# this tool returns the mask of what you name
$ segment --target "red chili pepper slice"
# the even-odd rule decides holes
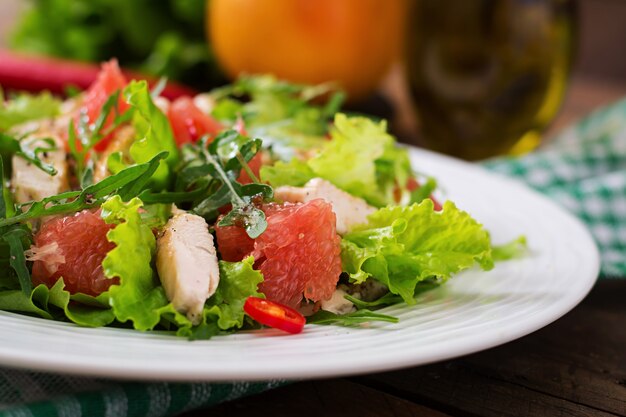
[[[264,325],[275,328],[294,334],[299,333],[302,331],[306,321],[305,317],[295,310],[287,306],[281,304],[257,297],[250,296],[246,300],[243,309],[251,318]]]

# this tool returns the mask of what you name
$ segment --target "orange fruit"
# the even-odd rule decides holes
[[[207,31],[210,42],[218,61],[229,76],[234,78],[243,73],[271,73],[280,78],[302,83],[317,83],[336,81],[347,91],[351,99],[359,99],[373,91],[398,55],[401,48],[406,2],[402,0],[276,0],[269,1],[249,0],[209,0],[207,10]]]

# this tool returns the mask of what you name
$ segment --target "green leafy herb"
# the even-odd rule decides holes
[[[429,198],[437,186],[436,181],[432,178],[428,178],[426,182],[418,187],[418,188],[411,192],[410,199],[410,204],[417,203],[421,203],[424,199]]]
[[[119,109],[119,103],[120,91],[118,90],[109,96],[102,107],[97,119],[93,123],[89,123],[90,121],[86,114],[81,114],[79,118],[79,124],[75,127],[74,120],[70,120],[68,134],[68,145],[71,153],[76,163],[76,172],[78,177],[82,179],[84,175],[85,166],[85,162],[89,159],[89,155],[95,145],[110,134],[121,125],[131,119],[133,112],[128,110],[120,114]]]
[[[323,310],[321,310],[306,319],[308,324],[331,325],[339,325],[349,327],[357,327],[369,322],[376,321],[396,323],[400,320],[395,317],[371,311],[367,309],[361,309],[344,315],[340,315]]]
[[[36,138],[32,140],[24,138],[20,140],[10,135],[4,133],[0,133],[0,152],[3,156],[8,158],[12,155],[16,155],[21,158],[32,164],[49,175],[56,175],[57,171],[53,166],[41,160],[40,155],[53,151],[57,149],[55,142],[52,138]],[[33,150],[32,145],[36,145]]]
[[[145,203],[192,203],[190,208],[194,213],[202,216],[211,221],[217,218],[218,210],[228,204],[232,204],[232,209],[220,222],[220,226],[235,225],[244,227],[249,236],[256,239],[267,227],[264,213],[257,207],[258,203],[273,198],[273,189],[266,184],[254,183],[243,185],[236,181],[242,170],[250,169],[246,164],[261,150],[261,143],[259,139],[252,140],[233,130],[228,130],[220,134],[209,143],[209,137],[203,137],[197,144],[187,145],[183,148],[183,165],[179,168],[176,188],[180,191],[159,193],[147,191],[140,195]]]
[[[99,206],[111,196],[118,193],[125,199],[130,199],[137,188],[137,184],[145,185],[161,162],[168,154],[164,152],[157,155],[150,162],[131,166],[116,174],[85,188],[81,191],[71,191],[45,198],[40,201],[23,204],[20,208],[28,207],[28,210],[9,218],[0,219],[0,227],[11,225],[46,216],[71,213]]]
[[[10,248],[10,266],[15,270],[23,293],[30,294],[32,287],[32,283],[30,277],[30,273],[26,265],[26,261],[24,253],[25,247],[24,249],[23,241],[29,236],[29,232],[21,228],[11,228],[13,229],[2,234],[2,239],[7,242]]]
[[[32,291],[32,283],[30,277],[30,272],[28,268],[24,253],[25,249],[30,245],[30,231],[26,226],[15,224],[10,226],[0,227],[0,240],[8,246],[8,251],[4,250],[0,252],[0,263],[11,268],[14,272],[22,292],[27,295]],[[5,198],[5,187],[3,161],[0,157],[0,221],[7,219],[7,202]],[[13,287],[5,282],[2,286],[7,287]],[[11,278],[5,275],[5,278]]]
[[[347,300],[353,303],[357,309],[379,308],[385,306],[397,304],[404,300],[401,296],[389,292],[377,299],[372,301],[364,301],[347,294],[343,297]],[[414,297],[422,293],[439,287],[440,283],[430,282],[421,282],[416,285],[414,293]]]

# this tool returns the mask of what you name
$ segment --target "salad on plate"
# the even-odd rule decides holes
[[[195,340],[267,325],[298,334],[306,323],[350,325],[398,319],[375,310],[396,303],[415,304],[415,294],[438,285],[460,271],[471,267],[493,268],[494,259],[511,257],[522,241],[494,250],[485,227],[448,200],[440,204],[433,196],[435,180],[415,173],[406,149],[397,145],[384,121],[338,112],[343,97],[326,86],[298,86],[266,76],[246,77],[209,93],[169,100],[161,96],[163,82],[151,89],[145,81],[126,80],[114,60],[104,64],[96,81],[84,92],[62,102],[48,94],[10,96],[0,101],[0,145],[2,185],[0,208],[0,309],[92,327],[114,326],[146,331],[166,331]]]

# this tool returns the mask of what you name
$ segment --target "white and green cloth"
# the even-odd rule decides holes
[[[550,197],[575,214],[588,225],[598,244],[602,255],[602,275],[609,277],[626,277],[626,99],[594,113],[578,124],[566,130],[538,151],[520,158],[499,158],[483,163],[488,169],[518,178]],[[239,383],[197,383],[129,382],[69,376],[0,368],[0,417],[146,417],[173,416],[189,410],[207,407],[226,401],[261,392],[285,384],[281,381]]]
[[[485,166],[492,170],[509,176],[518,178],[560,204],[581,219],[589,228],[597,243],[601,254],[602,265],[601,276],[606,277],[626,277],[626,99],[596,112],[579,123],[565,130],[538,151],[519,158],[500,158],[486,162]]]

